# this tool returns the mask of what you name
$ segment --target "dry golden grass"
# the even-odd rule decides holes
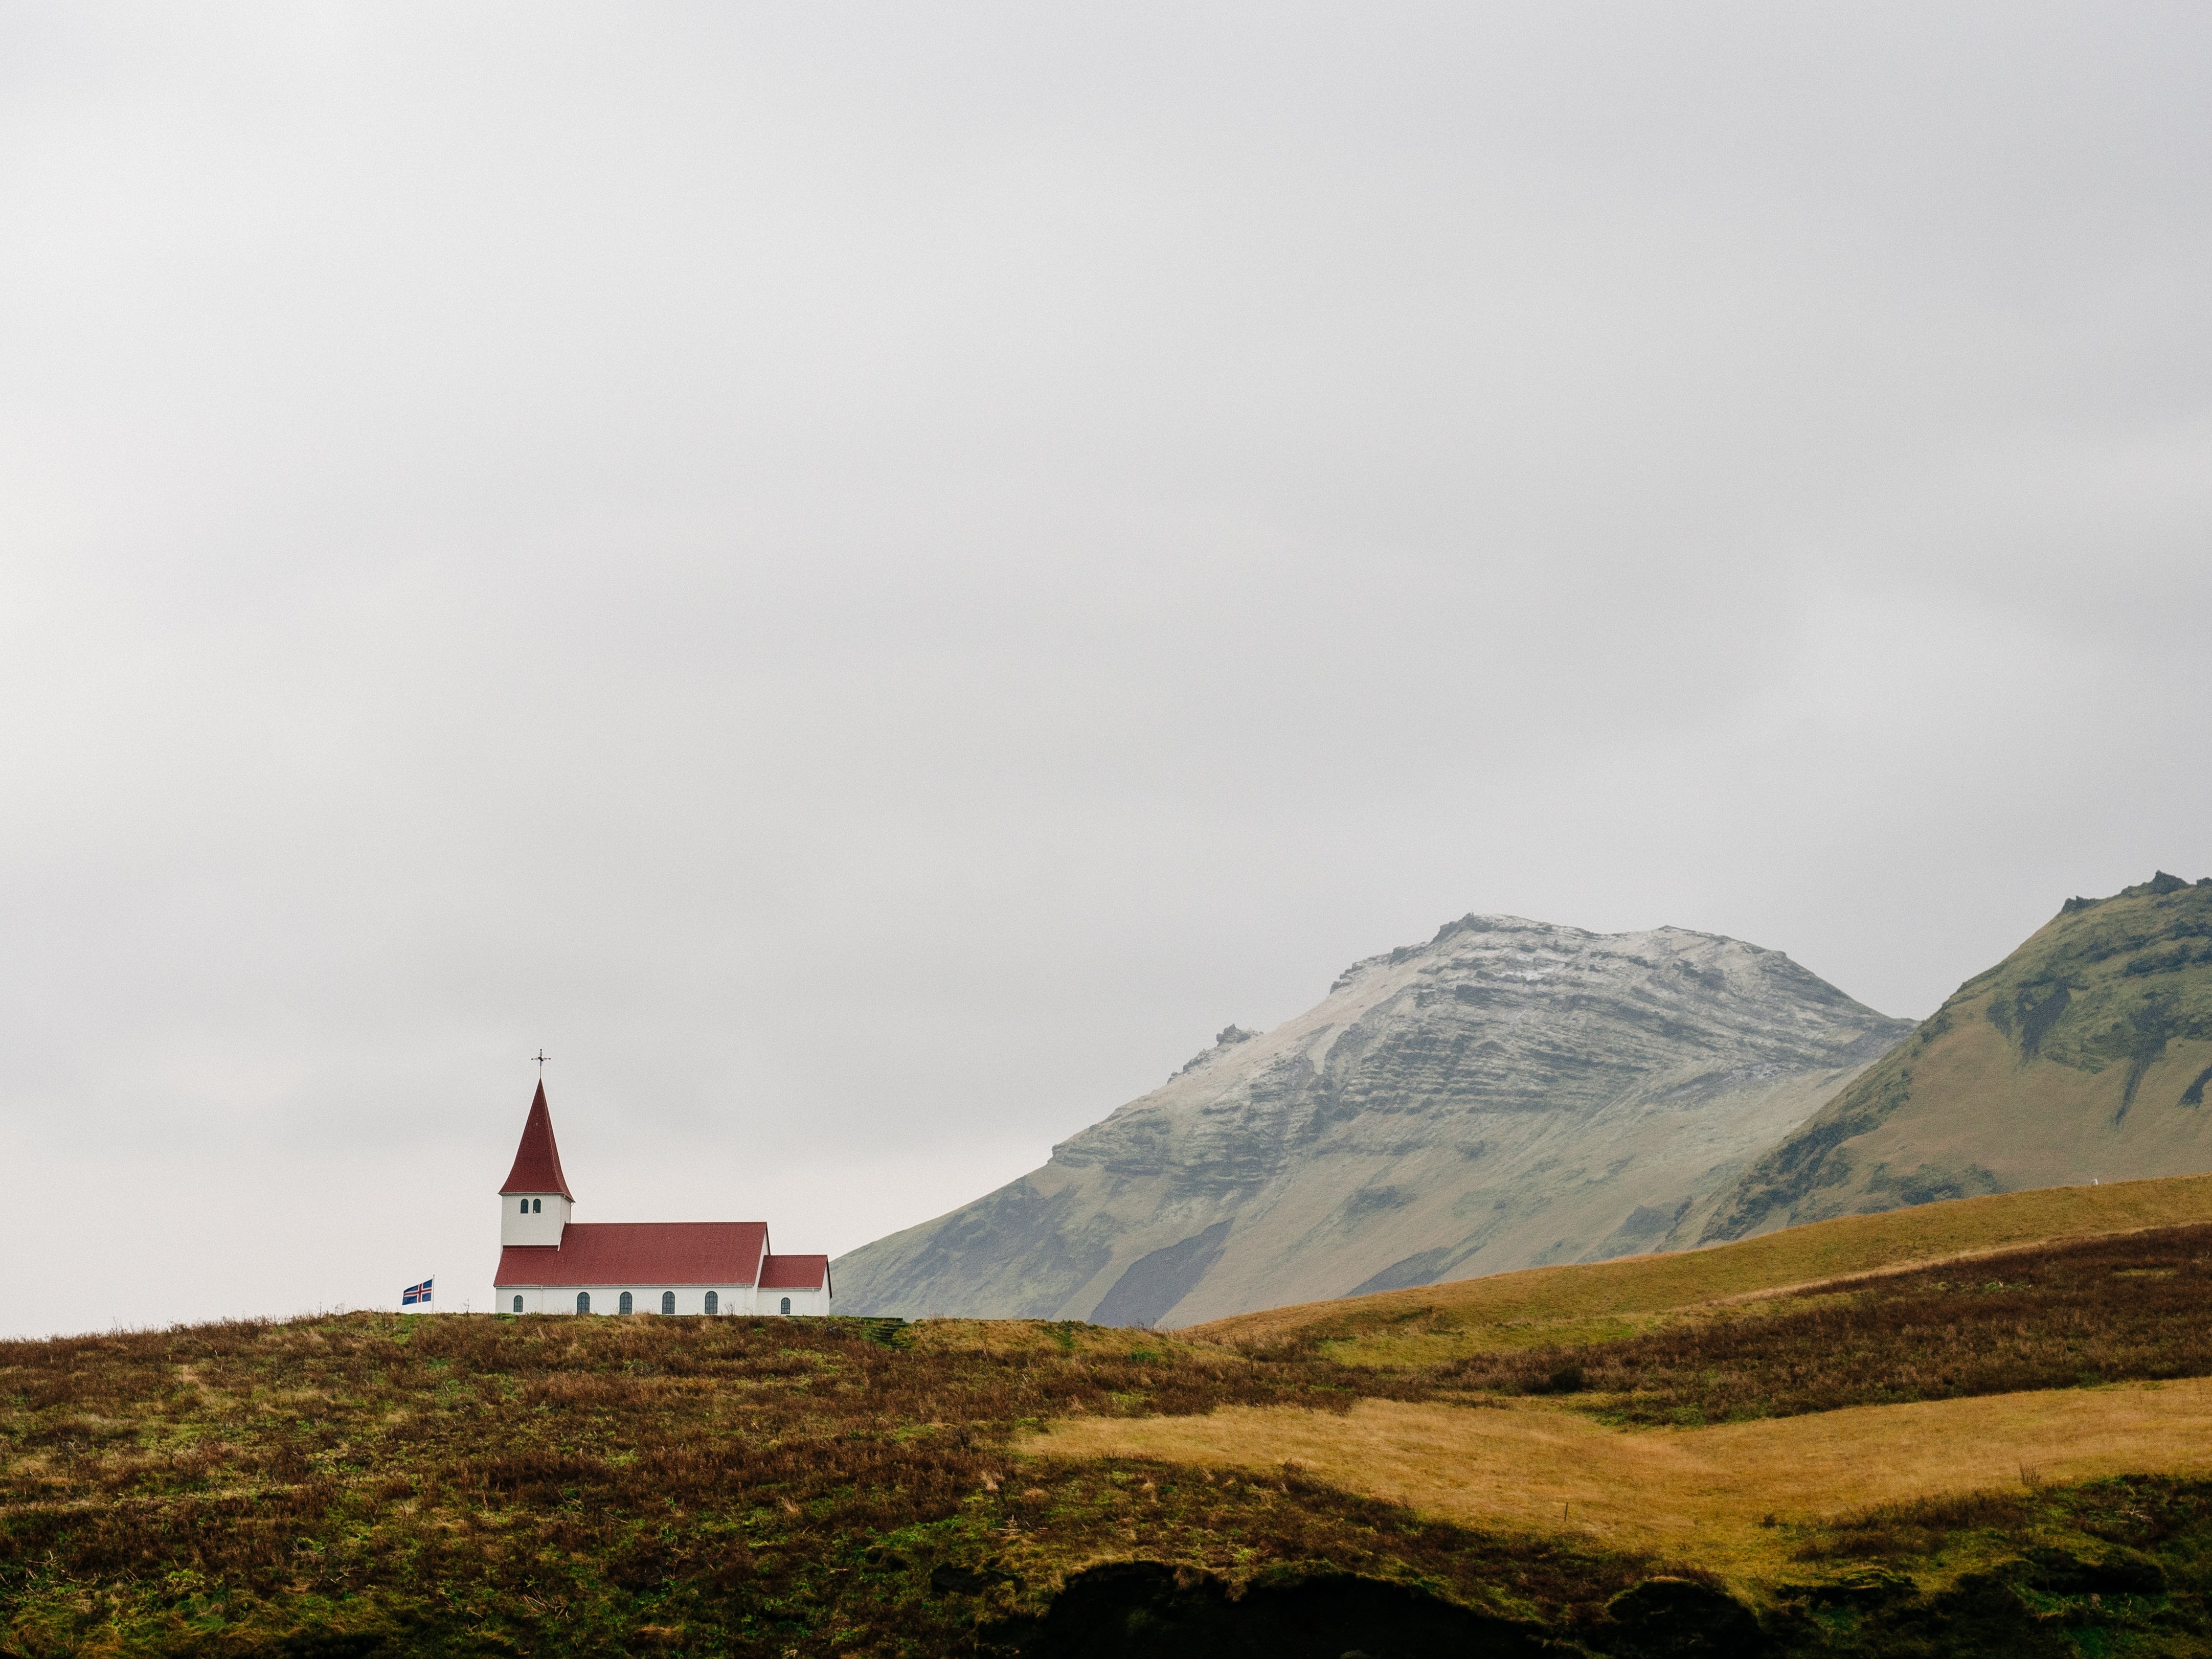
[[[1054,1457],[1144,1457],[1199,1466],[1273,1470],[1294,1462],[1319,1480],[1462,1523],[1573,1534],[1616,1548],[1655,1551],[1723,1572],[1765,1578],[1782,1568],[1803,1526],[1875,1504],[1978,1491],[2071,1480],[2120,1474],[2197,1474],[2212,1471],[2212,1378],[1866,1407],[1694,1430],[1620,1431],[1545,1403],[1481,1407],[1364,1400],[1344,1416],[1289,1407],[1227,1407],[1204,1417],[1063,1420],[1024,1443],[1024,1450]]]
[[[1319,1343],[1340,1362],[1425,1366],[1485,1350],[1617,1340],[1705,1304],[1897,1267],[1929,1263],[2030,1243],[2212,1220],[2212,1176],[2185,1176],[2088,1187],[2057,1188],[1945,1202],[1873,1215],[1841,1218],[1706,1249],[1556,1267],[1239,1316],[1177,1332],[1183,1339],[1252,1348]]]

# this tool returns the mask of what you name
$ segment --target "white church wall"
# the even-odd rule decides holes
[[[544,1194],[501,1195],[501,1245],[558,1246],[572,1206],[557,1194]],[[505,1306],[511,1309],[511,1293]],[[524,1206],[537,1206],[525,1210]]]
[[[677,1315],[703,1315],[706,1293],[715,1292],[718,1316],[752,1312],[753,1287],[739,1285],[635,1285],[547,1286],[505,1286],[500,1290],[495,1305],[501,1311],[512,1312],[516,1296],[523,1297],[525,1313],[575,1315],[579,1293],[588,1293],[592,1315],[618,1314],[625,1290],[632,1296],[634,1316],[658,1316],[662,1312],[664,1292],[674,1291]]]
[[[624,1290],[632,1295],[634,1316],[659,1316],[662,1311],[664,1292],[674,1291],[678,1315],[703,1316],[705,1295],[711,1290],[717,1295],[717,1315],[781,1315],[787,1297],[791,1316],[823,1316],[831,1312],[831,1298],[827,1290],[760,1290],[750,1285],[681,1285],[506,1286],[496,1289],[490,1304],[499,1313],[534,1315],[574,1315],[579,1292],[588,1292],[592,1315],[617,1315]]]
[[[785,1289],[760,1291],[757,1297],[760,1311],[770,1314],[787,1313],[792,1316],[820,1316],[829,1315],[830,1298],[827,1287],[821,1290]],[[782,1305],[787,1298],[789,1304],[787,1311]]]

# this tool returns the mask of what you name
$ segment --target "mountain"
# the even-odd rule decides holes
[[[872,1243],[833,1264],[841,1306],[857,1312],[1088,1319],[1099,1323],[1176,1325],[1273,1305],[1560,1261],[1598,1260],[1656,1248],[1668,1232],[1702,1222],[1708,1197],[1912,1029],[1863,1006],[1777,951],[1680,928],[1607,936],[1510,917],[1471,915],[1443,927],[1431,940],[1354,963],[1313,1010],[1262,1036],[1232,1027],[1165,1084],[1055,1148],[1044,1167],[945,1216]]]
[[[1816,1219],[1973,1194],[2212,1170],[2212,1115],[2204,1098],[2212,1081],[2212,878],[2191,884],[2163,872],[2106,900],[2075,898],[2001,963],[1967,981],[1902,1045],[1755,1163],[1718,1196],[1696,1228],[1677,1227],[1671,1243],[1725,1241]]]

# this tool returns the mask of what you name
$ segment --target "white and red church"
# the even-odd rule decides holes
[[[501,1191],[501,1224],[495,1308],[514,1314],[826,1315],[831,1311],[831,1284],[827,1255],[777,1255],[770,1252],[767,1224],[762,1222],[584,1224],[569,1219],[575,1202],[563,1175],[542,1080],[528,1113],[514,1164]]]

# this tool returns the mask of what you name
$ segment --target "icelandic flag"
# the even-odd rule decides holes
[[[432,1279],[426,1279],[420,1284],[408,1287],[403,1292],[402,1307],[420,1304],[427,1304],[432,1302]]]

